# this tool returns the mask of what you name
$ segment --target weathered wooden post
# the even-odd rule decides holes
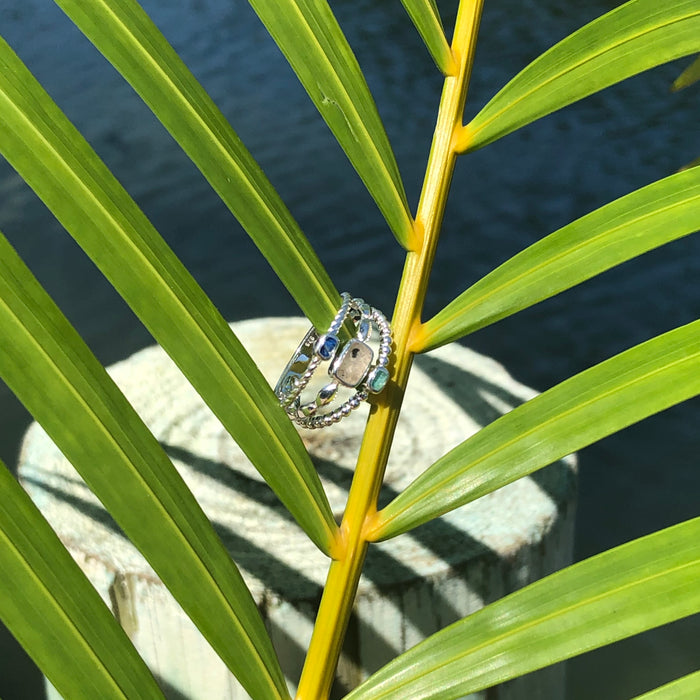
[[[576,468],[571,457],[394,540],[371,547],[339,669],[338,695],[390,659],[445,625],[570,562],[572,550]],[[292,691],[302,665],[328,563],[302,533],[223,428],[160,348],[150,347],[111,367],[110,373],[169,454],[205,510],[244,575],[264,616]],[[124,537],[97,500],[36,423],[25,436],[19,464],[19,478],[113,612],[171,699],[236,700],[247,696],[158,579],[142,556]],[[416,359],[387,473],[383,498],[401,490],[436,459],[477,430],[535,393],[517,382],[496,362],[455,344]],[[329,430],[303,432],[337,517],[341,517],[365,421],[364,407]],[[301,319],[261,319],[236,323],[233,328],[272,384],[309,324]],[[498,700],[564,697],[562,665],[508,684],[499,690]],[[270,328],[274,328],[276,343],[269,344]],[[47,688],[50,699],[59,697],[52,688]]]

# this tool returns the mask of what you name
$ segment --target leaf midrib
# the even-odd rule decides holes
[[[700,13],[692,11],[685,15],[636,33],[622,40],[612,44],[604,50],[595,53],[569,66],[565,70],[561,70],[543,82],[538,83],[535,87],[531,88],[516,99],[497,111],[472,132],[470,140],[474,140],[475,136],[481,132],[495,120],[528,98],[554,81],[582,67],[596,58],[601,57],[610,52],[649,33],[660,30],[680,22],[686,21]],[[556,46],[549,50],[555,50]]]
[[[676,366],[689,362],[700,356],[699,351],[641,375],[637,375],[634,379],[593,397],[549,418],[526,431],[518,433],[516,437],[506,441],[477,459],[472,461],[455,473],[447,476],[420,494],[420,501],[433,496],[436,491],[440,491],[451,481],[497,454],[526,439],[539,431],[544,430],[551,425],[589,407],[594,404],[627,389],[631,386],[650,379],[655,375],[671,370]],[[387,524],[392,522],[409,508],[419,503],[415,498],[404,505],[402,509],[393,516],[382,523],[381,530],[385,530]],[[569,380],[570,381],[582,375],[576,375]],[[585,370],[592,371],[596,367]],[[541,394],[532,401],[544,395]]]
[[[423,678],[453,664],[465,657],[476,653],[511,637],[519,635],[557,618],[587,607],[607,598],[613,598],[628,590],[641,586],[645,586],[653,581],[677,574],[688,568],[696,567],[700,559],[696,559],[626,583],[580,601],[520,625],[488,639],[467,650],[433,666],[418,677]],[[380,698],[394,692],[400,688],[411,684],[414,679],[409,679],[374,697]],[[580,653],[593,649],[595,645],[585,647],[574,653]],[[569,658],[570,654],[561,658]]]
[[[229,151],[225,143],[209,125],[205,117],[201,115],[185,94],[171,78],[169,74],[160,64],[129,28],[104,0],[98,0],[104,9],[122,29],[124,36],[128,37],[131,44],[146,61],[160,76],[178,100],[193,117],[217,149],[232,170],[238,173],[238,180],[245,184],[248,191],[259,204],[261,208],[285,241],[294,241],[282,225],[263,195],[257,188],[253,186],[245,171]],[[307,272],[304,278],[317,281],[315,274],[304,256],[300,255],[298,249],[294,244],[289,247],[296,253],[295,259]],[[325,291],[321,285],[317,285],[317,289],[325,296]],[[221,199],[225,201],[223,197],[219,195]],[[256,243],[256,239],[251,236]]]
[[[115,434],[102,419],[99,414],[74,386],[67,375],[44,346],[25,325],[20,317],[4,299],[0,299],[0,303],[24,330],[30,341],[53,369],[60,380],[112,445],[146,492],[150,495],[151,501],[164,517],[165,521],[170,522],[173,529],[184,548],[195,561],[219,599],[224,604],[239,631],[239,635],[253,652],[252,656],[256,659],[263,672],[264,677],[268,678],[272,687],[276,690],[276,686],[261,656],[235,611],[210,570],[205,564],[188,538],[136,466],[131,458],[121,446]],[[37,317],[25,304],[25,308],[39,326],[48,336],[52,337],[50,330],[46,328],[41,318]],[[79,376],[81,372],[67,353],[58,345],[58,350]],[[130,445],[139,453],[126,431],[123,435],[126,443]],[[102,404],[100,396],[96,395],[97,401]],[[157,473],[151,472],[153,476],[157,478]]]
[[[395,181],[385,164],[384,159],[375,142],[369,133],[359,113],[355,108],[355,103],[333,66],[324,49],[296,0],[290,0],[296,14],[300,19],[308,35],[323,57],[330,70],[333,81],[344,97],[344,102],[350,109],[355,118],[355,122],[359,124],[363,133],[370,144],[374,155],[374,160],[380,162],[382,170],[393,184],[392,192],[399,203],[399,207],[406,217],[410,221],[405,200],[401,198],[400,187]]]
[[[6,92],[2,91],[11,108],[17,112],[25,123],[65,167],[76,182],[112,225],[119,235],[144,263],[154,276],[160,280],[175,304],[184,314],[216,359],[220,362],[229,378],[242,394],[248,398],[248,409],[258,417],[258,421],[264,428],[264,433],[272,442],[278,446],[280,455],[286,456],[286,462],[292,466],[292,473],[300,476],[295,467],[295,463],[274,430],[272,430],[262,411],[228,364],[225,357],[215,345],[211,343],[206,333],[202,331],[196,319],[161,275],[156,267],[151,261],[131,239],[128,235],[124,235],[124,228],[102,203],[78,173],[34,125],[30,118],[16,104]],[[326,520],[319,508],[313,495],[304,479],[298,477],[297,484],[301,484],[318,515],[320,521],[326,525]],[[216,335],[205,319],[202,317],[202,322],[212,334]],[[184,292],[173,278],[173,284],[180,292]],[[150,250],[145,240],[139,237],[144,246]]]
[[[538,263],[517,275],[510,278],[474,300],[448,316],[445,320],[434,326],[435,330],[430,335],[435,336],[448,325],[474,308],[484,303],[503,290],[513,286],[518,282],[532,276],[556,262],[577,254],[608,236],[612,236],[627,227],[636,225],[648,219],[672,210],[677,207],[689,206],[694,200],[700,199],[700,195],[694,195],[690,197],[637,217],[605,230],[594,236],[581,241],[578,245],[568,248],[542,262]],[[555,235],[564,229],[558,231],[549,235]],[[572,226],[578,222],[573,222],[568,226]],[[602,210],[587,215],[590,216]],[[695,187],[687,189],[698,189]]]
[[[64,622],[64,626],[72,629],[82,647],[87,650],[87,656],[93,659],[93,664],[103,670],[102,676],[107,678],[116,689],[119,696],[127,700],[128,697],[121,687],[114,675],[102,661],[100,656],[93,646],[88,641],[65,607],[45,584],[32,565],[2,527],[0,527],[0,540],[4,542],[6,548],[10,549],[28,572],[35,584],[44,594],[44,598],[52,601],[54,609]]]

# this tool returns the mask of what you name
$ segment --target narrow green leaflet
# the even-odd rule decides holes
[[[0,611],[0,618],[63,697],[125,698],[164,698],[152,676],[126,635],[28,496],[0,461]]]
[[[435,634],[389,663],[347,696],[345,700],[452,700],[568,658],[700,611],[700,519],[694,519],[608,551],[543,579],[500,600]]]
[[[698,56],[681,74],[673,83],[672,88],[675,91],[683,89],[691,85],[700,80],[700,56]]]
[[[320,480],[300,439],[258,368],[205,294],[99,158],[4,42],[0,42],[0,150],[102,271],[197,390],[310,537],[324,551],[328,553],[337,527]]]
[[[379,207],[398,241],[405,247],[411,247],[412,221],[398,167],[372,97],[358,63],[326,0],[248,0],[285,56]]]
[[[698,230],[700,226],[700,168],[696,167],[661,180],[617,200],[575,221],[532,245],[477,282],[425,324],[417,338],[416,351],[425,351],[452,341],[574,286],[600,273],[640,254]]]
[[[698,671],[676,680],[647,693],[636,697],[635,700],[696,700],[700,695],[700,671]]]
[[[370,539],[386,539],[402,533],[463,504],[474,500],[625,427],[700,393],[700,319],[645,342],[570,378],[509,412],[484,428],[449,452],[432,465],[379,513],[368,535]]]
[[[339,295],[311,246],[266,176],[208,95],[139,5],[132,0],[55,0],[58,5],[128,81],[200,170],[261,251],[309,319],[318,326],[328,325],[338,307]]]
[[[410,17],[420,34],[438,68],[445,75],[452,74],[455,66],[450,47],[447,41],[442,23],[435,0],[401,0]]]
[[[253,696],[272,699],[288,698],[286,686],[269,638],[255,604],[239,572],[198,504],[159,444],[70,324],[32,275],[2,235],[0,240],[0,376],[29,410],[147,560],[217,652]]]
[[[700,6],[696,0],[676,0],[669,2],[654,0],[632,0],[585,26],[560,42],[529,65],[501,90],[462,130],[457,142],[457,151],[475,150],[537,119],[622,80],[653,67],[696,52],[700,49]]]

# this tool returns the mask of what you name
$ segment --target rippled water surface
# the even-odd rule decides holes
[[[687,61],[648,72],[518,132],[458,162],[427,303],[427,313],[437,311],[473,281],[533,241],[614,198],[671,173],[700,155],[697,88],[670,95],[668,87]],[[340,289],[350,289],[388,311],[396,292],[402,264],[401,253],[365,191],[279,53],[242,0],[148,1],[145,7],[218,104],[285,199]],[[228,319],[299,313],[298,309],[218,198],[131,90],[49,0],[4,0],[0,9],[0,30],[127,188]],[[700,237],[690,235],[473,336],[468,343],[504,363],[518,379],[541,390],[621,350],[700,316]],[[700,497],[700,403],[695,399],[582,451],[577,554],[579,558],[697,514]],[[333,7],[363,67],[396,152],[410,200],[415,208],[442,83],[398,1],[332,0]],[[0,161],[0,227],[105,364],[115,361],[152,342],[149,335],[8,165]],[[487,2],[466,114],[473,114],[516,71],[557,40],[613,6],[614,2],[557,3],[553,0],[491,0]],[[697,667],[700,623],[696,617],[586,656],[569,664],[569,698],[625,698]],[[6,700],[42,697],[38,675],[6,634],[0,637],[0,696]],[[14,464],[18,441],[29,417],[0,383],[0,458]],[[453,22],[455,2],[439,2],[448,26]]]

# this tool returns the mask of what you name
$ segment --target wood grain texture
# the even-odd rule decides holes
[[[344,693],[373,671],[426,636],[494,600],[571,562],[575,489],[575,459],[569,458],[392,541],[371,546],[339,669],[335,695]],[[200,398],[161,350],[152,346],[113,366],[108,370],[176,464],[238,564],[261,609],[292,691],[300,672],[328,562],[292,520]],[[247,697],[131,544],[119,533],[109,516],[37,425],[32,425],[23,443],[19,471],[24,485],[119,620],[171,698],[243,698]],[[494,361],[453,343],[416,359],[382,493],[384,503],[409,484],[422,470],[477,429],[533,395]],[[366,406],[329,430],[301,431],[337,517],[342,513],[367,412]],[[259,319],[234,324],[235,331],[272,385],[309,324],[304,319]],[[559,697],[563,692],[563,668],[556,667],[546,672],[522,678],[503,688],[498,698]]]

